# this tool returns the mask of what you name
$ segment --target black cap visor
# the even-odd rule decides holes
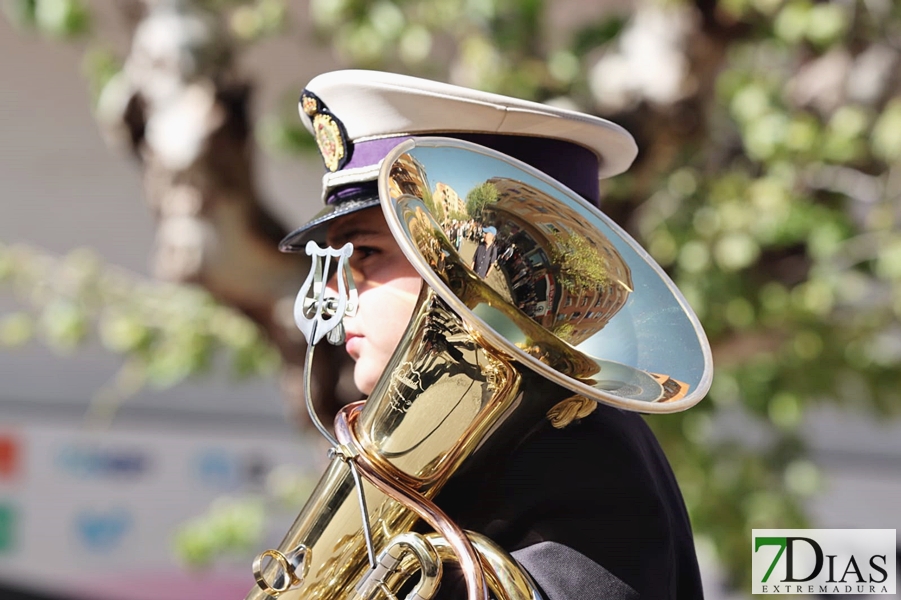
[[[374,207],[379,205],[379,198],[377,194],[350,199],[336,204],[328,205],[311,220],[286,236],[279,244],[280,251],[290,253],[303,252],[307,241],[312,240],[320,244],[324,243],[329,223],[335,219],[363,210]]]

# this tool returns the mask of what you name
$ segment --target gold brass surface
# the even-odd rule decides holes
[[[530,575],[522,569],[512,556],[486,536],[472,531],[465,531],[467,535],[475,548],[484,564],[489,587],[497,598],[505,597],[509,600],[540,600],[542,597]],[[456,557],[448,542],[435,533],[424,536],[433,545],[443,561],[448,562],[456,562]]]
[[[400,144],[384,159],[378,187],[387,224],[409,260],[424,279],[473,332],[512,360],[583,397],[623,409],[649,413],[668,413],[688,409],[704,397],[713,378],[710,346],[696,316],[668,276],[630,236],[595,207],[564,186],[528,165],[477,144],[444,138],[413,138]],[[498,256],[485,272],[476,272],[480,250],[484,256],[492,239]]]
[[[489,538],[477,532],[465,531],[466,535],[476,550],[483,564],[489,588],[495,598],[505,598],[509,600],[541,600],[542,596],[531,576],[521,568],[514,558]],[[452,547],[443,537],[436,533],[424,534],[425,541],[431,545],[443,562],[458,564],[457,557]],[[397,589],[398,583],[407,580],[417,572],[418,566],[412,556],[404,556],[388,581],[388,586],[392,589]]]
[[[396,591],[399,587],[397,582],[404,583],[413,573],[420,572],[420,580],[406,598],[431,598],[437,592],[443,571],[442,560],[433,544],[420,534],[413,532],[396,535],[377,558],[376,565],[368,571],[356,589],[356,593],[362,598],[378,597],[377,593],[389,598],[396,597]]]
[[[390,496],[391,487],[408,489],[408,493],[425,505],[454,473],[477,461],[474,454],[497,452],[511,446],[554,405],[571,393],[530,372],[519,372],[507,357],[484,345],[484,341],[473,337],[460,318],[429,288],[423,287],[414,317],[381,381],[366,404],[349,407],[335,423],[341,455],[361,466],[375,550],[381,552],[390,539],[409,530],[420,517],[437,529],[445,518],[441,512],[420,512],[406,505],[400,493]],[[304,565],[305,575],[299,585],[277,595],[287,599],[350,598],[354,587],[369,567],[361,528],[362,521],[347,460],[333,460],[282,543],[279,552],[303,546],[308,549]],[[281,588],[277,565],[271,564],[262,573],[272,588]],[[262,600],[268,596],[260,589],[253,589],[247,599]],[[441,533],[451,540],[454,536],[450,522]],[[355,415],[351,422],[341,425],[344,413]],[[373,472],[381,474],[379,483],[368,480]]]
[[[459,561],[470,600],[486,599],[489,588],[499,600],[538,600],[537,587],[508,554],[481,535],[464,532],[432,501],[451,477],[508,454],[547,417],[559,426],[586,415],[597,401],[627,410],[664,413],[687,409],[700,400],[709,388],[712,372],[709,346],[698,321],[675,286],[627,234],[568,190],[529,167],[474,144],[438,138],[419,138],[401,143],[385,158],[378,182],[382,208],[395,239],[425,281],[407,329],[368,401],[344,408],[336,420],[331,463],[278,549],[264,552],[255,564],[258,585],[246,599],[337,600],[393,594],[417,572],[426,573],[419,590],[424,600],[432,595],[438,580],[432,549],[442,561]],[[505,251],[484,274],[476,273],[477,240],[459,237],[462,223],[478,234],[494,229]],[[423,539],[409,534],[420,520],[435,530]],[[368,513],[361,515],[354,474],[360,479]],[[367,550],[362,519],[370,523],[373,556]]]
[[[276,550],[267,550],[256,557],[253,563],[253,571],[258,587],[268,594],[276,596],[294,586],[298,585],[302,582],[305,575],[308,554],[306,548],[302,546],[286,555]],[[271,558],[275,566],[269,572],[277,578],[278,583],[269,581],[263,573],[262,563],[265,558]]]

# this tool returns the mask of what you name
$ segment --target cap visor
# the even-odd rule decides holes
[[[302,252],[307,241],[313,240],[319,243],[324,243],[328,224],[335,219],[366,209],[374,207],[379,205],[379,197],[371,197],[351,200],[327,206],[308,222],[286,236],[279,244],[279,249],[283,252],[289,253]]]

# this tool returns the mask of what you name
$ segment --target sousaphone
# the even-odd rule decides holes
[[[539,593],[527,574],[501,549],[479,533],[461,531],[432,500],[451,477],[511,449],[547,418],[560,427],[589,413],[595,402],[642,413],[667,413],[687,410],[707,394],[713,374],[710,347],[697,318],[667,275],[626,232],[572,191],[529,166],[483,146],[445,138],[414,138],[399,144],[381,163],[378,180],[381,207],[394,238],[424,281],[409,327],[368,401],[346,407],[335,421],[335,436],[319,425],[333,444],[331,464],[278,549],[262,552],[253,565],[258,584],[246,598],[336,599],[389,597],[404,588],[410,600],[431,598],[438,586],[445,561],[458,562],[464,571],[469,598],[537,598]],[[355,310],[356,299],[346,262],[351,249],[325,250],[308,245],[315,264],[298,297],[295,314],[310,343],[307,373],[315,344],[326,334],[340,342],[340,320]],[[491,226],[497,231],[497,260],[482,278],[472,268],[480,233]],[[338,262],[339,296],[328,298],[323,285],[332,261]]]

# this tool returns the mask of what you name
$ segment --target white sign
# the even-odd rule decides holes
[[[313,448],[298,439],[258,432],[150,428],[86,431],[73,424],[0,423],[0,596],[5,585],[33,592],[96,600],[196,600],[218,598],[242,598],[253,587],[252,558],[255,553],[279,542],[300,508],[271,509],[272,520],[262,531],[265,542],[245,556],[228,556],[202,572],[190,572],[174,558],[174,537],[187,522],[208,512],[212,502],[224,495],[239,497],[261,495],[270,471],[285,464],[314,475],[325,449]]]

